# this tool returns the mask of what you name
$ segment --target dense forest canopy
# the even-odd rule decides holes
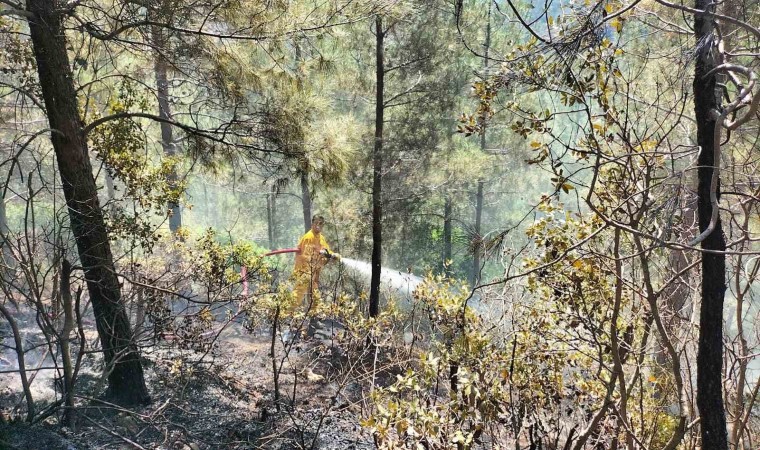
[[[668,0],[270,0],[0,0],[0,444],[0,448],[174,448],[657,449],[750,450],[760,439],[758,307],[760,164],[760,4],[755,0],[672,2]]]

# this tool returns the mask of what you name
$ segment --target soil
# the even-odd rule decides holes
[[[94,375],[82,379],[77,405],[77,422],[75,429],[59,426],[60,416],[54,415],[35,425],[5,425],[0,428],[0,449],[173,449],[190,450],[215,449],[374,449],[372,438],[359,424],[362,415],[363,399],[368,389],[367,378],[358,372],[355,364],[347,369],[345,352],[328,332],[294,343],[283,363],[280,378],[280,402],[275,404],[270,350],[271,338],[268,329],[249,333],[239,324],[234,324],[222,332],[213,348],[209,352],[180,349],[176,342],[165,341],[143,352],[146,377],[152,397],[151,405],[134,409],[124,409],[110,403],[94,390],[103,388]],[[286,353],[281,340],[277,347],[278,363]],[[50,389],[46,382],[40,382],[40,389]],[[84,375],[98,372],[86,369]]]

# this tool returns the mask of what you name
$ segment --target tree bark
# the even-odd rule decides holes
[[[724,296],[726,288],[725,276],[726,268],[725,254],[715,254],[710,251],[723,251],[727,248],[719,216],[714,229],[702,242],[702,277],[699,339],[697,357],[697,401],[700,417],[702,448],[713,450],[728,450],[725,410],[722,395],[722,352],[723,348],[722,323]],[[705,14],[696,14],[694,26],[696,38],[696,65],[693,86],[695,110],[697,125],[697,142],[700,148],[698,163],[698,208],[699,228],[701,232],[709,228],[712,211],[711,196],[711,182],[715,165],[721,162],[715,160],[715,148],[714,141],[716,122],[712,112],[719,109],[719,95],[716,91],[716,76],[704,76],[716,66],[716,37],[711,15],[716,6],[709,0],[695,0],[695,8],[709,11]],[[721,189],[718,182],[717,190],[718,196]]]
[[[277,228],[277,197],[278,193],[277,188],[273,184],[270,196],[271,196],[271,232],[272,248],[277,248],[278,239]]]
[[[18,325],[12,314],[0,302],[0,313],[4,316],[11,328],[14,340],[14,349],[16,353],[19,373],[21,380],[22,387],[27,406],[27,414],[26,421],[30,423],[33,421],[35,414],[35,406],[25,363],[25,352],[21,335]]]
[[[163,31],[160,27],[154,26],[151,29],[151,38],[155,54],[154,71],[156,80],[157,94],[159,110],[159,117],[167,120],[171,119],[171,107],[169,102],[168,63],[163,54],[165,43],[165,39]],[[172,127],[169,123],[161,121],[160,125],[161,133],[161,143],[165,157],[172,158],[176,155],[176,149],[173,140],[173,132]],[[169,202],[168,206],[169,210],[169,227],[172,234],[175,235],[182,225],[182,219],[180,205],[174,202]],[[177,185],[178,177],[176,171],[172,170],[167,177],[167,183],[172,190],[177,189]]]
[[[376,19],[375,29],[376,39],[376,92],[375,139],[373,153],[373,179],[372,202],[372,238],[373,242],[371,264],[372,270],[370,287],[369,310],[370,317],[375,317],[379,315],[379,306],[380,280],[382,260],[382,186],[383,152],[384,102],[384,33],[382,25],[382,17],[378,15]]]
[[[114,211],[115,205],[116,191],[113,177],[109,174],[107,170],[104,170],[104,177],[106,185],[107,199],[107,205],[110,205],[110,211]]]
[[[210,211],[211,207],[210,198],[208,191],[207,185],[204,181],[202,184],[203,188],[204,208],[204,212],[205,224],[207,227],[210,223],[210,218],[211,216]]]
[[[67,52],[67,43],[60,13],[66,9],[61,0],[27,0],[27,7],[32,16],[29,25],[43,98],[47,109],[50,128],[54,130],[51,135],[69,213],[71,226],[86,280],[106,364],[108,368],[109,395],[117,402],[125,405],[147,403],[149,398],[137,349],[132,339],[132,333],[127,314],[121,299],[120,286],[116,275],[111,249],[89,157],[82,119],[79,115],[76,93]]]
[[[74,408],[74,365],[71,357],[70,342],[71,333],[74,331],[74,313],[70,279],[72,268],[70,262],[64,258],[61,265],[60,282],[60,288],[64,317],[64,321],[60,339],[60,349],[64,372],[64,378],[63,383],[65,400],[64,404],[66,408],[63,417],[63,423],[72,429],[76,429],[76,412]]]
[[[311,227],[312,211],[312,203],[308,180],[308,172],[304,170],[301,173],[301,189],[302,197],[301,195],[304,223],[305,231],[309,231]]]
[[[473,268],[470,281],[471,286],[474,287],[480,283],[480,276],[481,264],[480,260],[482,249],[482,242],[481,227],[483,203],[483,195],[484,181],[478,181],[476,200],[475,223],[473,253]]]
[[[452,258],[452,225],[451,221],[452,211],[452,202],[451,197],[447,195],[445,199],[444,210],[443,242],[443,250],[442,273],[447,276],[451,276],[451,271],[450,262]]]
[[[473,252],[473,265],[470,280],[470,286],[475,287],[480,281],[480,269],[481,264],[480,260],[482,247],[481,224],[482,216],[483,192],[483,181],[479,180],[477,189],[476,200],[474,240],[472,248]],[[492,4],[490,1],[487,18],[486,35],[484,45],[484,79],[487,75],[487,71],[489,64],[489,53],[491,42],[491,23],[490,23],[492,8]],[[486,125],[484,122],[480,137],[480,148],[482,152],[486,152]]]
[[[0,266],[12,268],[15,267],[15,261],[13,257],[10,240],[9,227],[8,227],[6,210],[4,197],[0,195],[0,246],[2,250],[0,254],[2,261],[0,261]]]
[[[276,248],[275,244],[274,231],[273,205],[274,201],[274,193],[270,193],[266,195],[267,219],[268,241],[270,250]]]

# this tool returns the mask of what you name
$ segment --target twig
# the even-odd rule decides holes
[[[115,437],[120,439],[137,449],[143,450],[147,450],[146,448],[141,446],[135,442],[126,437],[119,434],[112,430],[105,427],[97,422],[86,415],[81,415],[91,423]]]

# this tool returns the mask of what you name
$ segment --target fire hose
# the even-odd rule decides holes
[[[286,249],[282,249],[274,250],[264,254],[263,256],[269,256],[286,253],[298,253],[300,250],[297,248],[284,248]]]
[[[286,248],[284,249],[280,249],[271,251],[262,255],[265,257],[279,254],[290,253],[298,253],[301,251],[297,248]],[[331,253],[326,249],[322,249],[319,253],[323,256],[327,257],[329,259],[335,259],[341,257],[336,253]]]

